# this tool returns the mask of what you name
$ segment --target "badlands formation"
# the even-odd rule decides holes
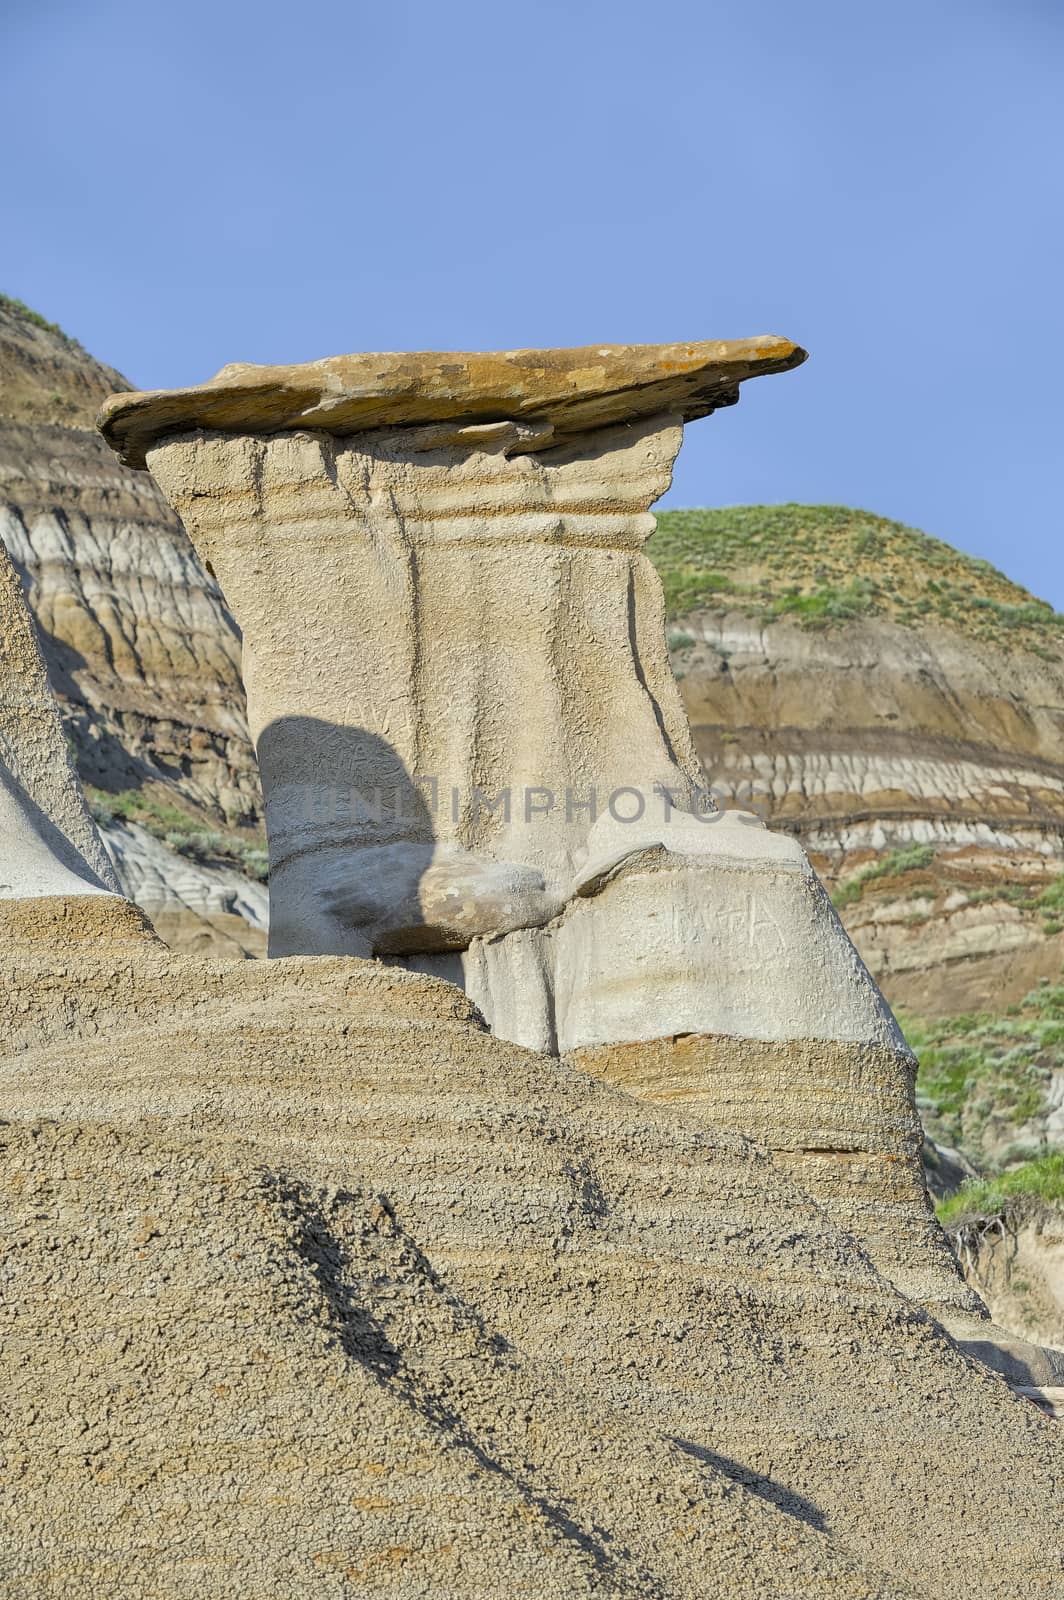
[[[249,964],[173,953],[116,887],[76,785],[16,585],[5,569],[0,616],[3,793],[13,798],[0,856],[2,1233],[3,1585],[14,1596],[316,1596],[981,1597],[1064,1594],[1064,1435],[1036,1401],[1063,1379],[1052,1354],[1001,1336],[959,1276],[921,1187],[910,1053],[797,844],[738,812],[709,810],[664,649],[661,587],[641,552],[685,422],[734,400],[741,380],[798,364],[803,354],[779,339],[736,344],[441,357],[346,358],[289,369],[229,368],[200,390],[114,398],[102,426],[135,469],[146,462],[214,571],[243,632],[249,714],[262,772],[275,901],[274,960]]]
[[[666,591],[673,659],[699,754],[720,798],[756,804],[774,831],[789,831],[808,850],[862,956],[902,1019],[920,1063],[918,1094],[930,1182],[946,1195],[974,1165],[984,1186],[945,1198],[943,1209],[970,1277],[1005,1324],[1051,1344],[1064,1343],[1064,1255],[1061,1251],[1064,1120],[1064,929],[1064,617],[990,566],[909,527],[845,507],[777,506],[663,513],[651,547]]]
[[[904,1292],[953,1315],[976,1309],[922,1203],[912,1056],[797,845],[741,811],[707,812],[700,769],[666,654],[661,583],[641,548],[655,527],[648,506],[667,489],[684,422],[736,397],[742,379],[795,366],[805,354],[784,340],[478,356],[346,357],[289,369],[229,367],[200,389],[113,397],[100,418],[105,437],[131,464],[147,463],[224,592],[242,632],[249,718],[262,778],[271,871],[270,954],[377,956],[459,982],[500,1038],[563,1056],[638,1095],[686,1101],[702,1121],[745,1132],[779,1153],[846,1228],[854,1227]],[[777,1085],[783,1069],[795,1080],[781,1106]]]
[[[1062,936],[1045,935],[1038,907],[1021,904],[1020,884],[1033,901],[1064,867],[1064,634],[1045,605],[989,568],[916,531],[846,508],[756,507],[664,513],[646,551],[664,579],[672,660],[698,755],[717,792],[761,807],[773,829],[793,830],[833,893],[886,857],[904,865],[904,874],[880,874],[839,903],[847,929],[890,1000],[921,1016],[981,1008],[989,995],[1011,1004],[1061,968]],[[238,630],[180,524],[147,473],[123,468],[89,425],[104,397],[129,385],[54,327],[0,296],[0,534],[22,580],[74,752],[124,892],[144,908],[167,943],[185,950],[264,953],[267,895],[246,864],[261,842],[261,794],[245,713]]]
[[[1036,899],[1064,869],[1064,618],[993,568],[909,527],[844,507],[781,506],[664,513],[653,547],[665,580],[674,660],[698,752],[719,793],[754,798],[772,826],[795,832],[834,891],[862,955],[893,1000],[923,1016],[1019,1002],[1041,976],[1057,981],[1063,953],[1060,940],[1045,937]]]

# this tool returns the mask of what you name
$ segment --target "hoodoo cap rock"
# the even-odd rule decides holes
[[[340,435],[387,427],[459,420],[469,422],[529,419],[543,425],[536,435],[536,448],[597,428],[673,411],[689,422],[736,402],[740,383],[751,377],[787,370],[804,362],[807,352],[782,337],[763,335],[746,339],[658,345],[610,345],[487,353],[348,354],[297,365],[229,364],[205,384],[182,389],[119,393],[106,400],[97,420],[102,434],[127,466],[145,468],[147,449],[164,436],[195,430],[266,434],[305,429]]]

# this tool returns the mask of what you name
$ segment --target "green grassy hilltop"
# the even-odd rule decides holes
[[[725,606],[765,621],[791,616],[805,626],[828,626],[867,616],[885,617],[912,628],[936,621],[960,628],[970,636],[1024,647],[1038,653],[1064,645],[1064,617],[991,566],[915,529],[867,512],[844,507],[785,505],[661,511],[648,550],[663,580],[668,615],[675,619],[700,608]]]

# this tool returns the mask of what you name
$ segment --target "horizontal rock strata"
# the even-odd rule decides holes
[[[812,629],[784,618],[764,625],[733,611],[708,609],[677,619],[673,638],[681,641],[681,691],[701,759],[718,798],[756,806],[773,826],[794,830],[830,882],[844,881],[889,854],[922,846],[933,852],[933,865],[908,894],[874,882],[843,913],[868,966],[894,997],[918,1008],[965,1010],[989,990],[1017,1000],[1036,979],[1043,936],[1040,920],[1009,903],[1014,887],[1028,883],[1035,891],[1064,869],[1064,657],[1052,650],[1009,649],[932,620],[913,628],[878,616]],[[1010,985],[1008,952],[1023,951],[1029,961]]]
[[[477,999],[496,1034],[541,1049],[575,1052],[684,1034],[872,1046],[896,1057],[897,1071],[886,1074],[897,1126],[913,1127],[910,1054],[796,845],[740,818],[708,815],[698,799],[699,767],[665,651],[662,587],[641,548],[656,526],[647,508],[667,487],[685,418],[712,410],[711,398],[759,369],[747,347],[691,346],[679,366],[675,347],[484,356],[344,357],[304,369],[229,369],[198,390],[113,398],[100,417],[105,436],[132,461],[144,457],[224,591],[242,628],[249,713],[262,775],[271,861],[271,954],[377,955],[454,978]],[[920,1255],[924,1299],[951,1304],[967,1295],[927,1210],[919,1172],[907,1155],[897,1184],[877,1184],[873,1146],[857,1146],[870,1177],[844,1220],[856,1229],[881,1200],[880,1262],[907,1183],[912,1212],[897,1256]],[[795,364],[802,353],[761,340],[762,371]],[[830,1123],[832,1086],[814,1115]]]
[[[84,781],[109,791],[134,789],[150,781],[167,787],[188,805],[235,823],[256,817],[260,793],[243,708],[239,638],[214,583],[202,570],[179,523],[149,480],[123,470],[95,435],[67,428],[22,426],[0,420],[0,536],[18,570],[41,635],[52,680],[66,712]]]
[[[126,382],[57,330],[0,299],[0,542],[9,550],[34,617],[52,685],[82,780],[110,797],[140,800],[203,829],[231,829],[246,837],[260,826],[261,794],[243,706],[239,636],[212,580],[202,569],[177,519],[149,479],[122,468],[90,426],[102,398]],[[162,914],[168,936],[183,946],[212,940],[218,950],[256,947],[255,928],[219,923],[217,910],[203,911],[187,889],[195,867],[158,840],[152,855],[167,881],[164,913],[158,893],[145,903],[152,915]],[[131,852],[118,849],[113,858],[124,892],[135,895],[148,885],[144,874],[122,878]],[[240,897],[254,896],[255,887],[247,884]]]
[[[26,1003],[0,1068],[8,1321],[0,1352],[7,1424],[7,1563],[14,1580],[41,1597],[155,1592],[288,1594],[312,1583],[352,1594],[487,1593],[689,1595],[1009,1597],[1064,1582],[1055,1528],[1064,1462],[1058,1427],[959,1352],[939,1328],[893,1291],[793,1181],[736,1137],[695,1127],[553,1061],[490,1038],[463,997],[428,978],[333,958],[234,966],[180,961],[155,946],[121,954],[8,936],[0,976]]]
[[[73,428],[90,428],[103,396],[130,387],[120,373],[89,356],[80,343],[15,300],[0,295],[0,414],[29,424],[60,424]]]
[[[668,1105],[693,1122],[745,1133],[772,1152],[780,1168],[791,1173],[824,1208],[838,1228],[857,1237],[884,1275],[907,1295],[974,1338],[968,1323],[983,1316],[982,1302],[962,1278],[923,1190],[920,1156],[922,1133],[912,1100],[915,1061],[881,1045],[794,1039],[786,1043],[697,1034],[643,1044],[615,1044],[576,1050],[570,1058],[577,1066],[635,1095]]]

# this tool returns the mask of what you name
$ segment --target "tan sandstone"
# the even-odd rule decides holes
[[[128,465],[144,467],[148,448],[167,435],[197,429],[244,434],[310,429],[340,436],[372,428],[445,421],[532,420],[538,429],[549,428],[555,443],[614,424],[669,411],[691,420],[737,401],[739,384],[748,377],[792,368],[805,360],[805,352],[784,338],[760,336],[748,339],[664,345],[611,345],[500,352],[350,354],[291,366],[227,365],[209,383],[185,389],[114,395],[107,401],[98,419],[104,435]]]
[[[933,1321],[893,1290],[796,1184],[739,1137],[705,1129],[488,1034],[467,1000],[437,979],[344,958],[289,959],[246,967],[177,959],[117,915],[114,940],[71,941],[64,903],[40,903],[30,925],[17,905],[4,912],[2,984],[21,1006],[0,1070],[7,1323],[0,1348],[7,1417],[4,1508],[10,1592],[20,1596],[446,1595],[865,1596],[1053,1594],[1064,1581],[1057,1510],[1064,1474],[1060,1428],[960,1351]]]

